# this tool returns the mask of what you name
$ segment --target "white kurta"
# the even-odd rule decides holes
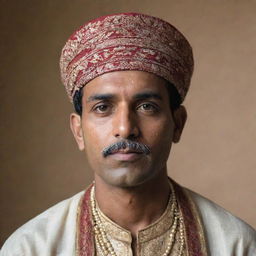
[[[70,256],[75,255],[77,216],[78,203],[85,192],[81,192],[66,200],[61,202],[47,210],[21,227],[11,235],[5,243],[0,252],[0,256],[63,256]],[[209,251],[209,255],[214,256],[256,256],[256,231],[241,220],[235,217],[216,204],[194,192],[187,190],[188,193],[194,201],[198,208],[201,215]]]

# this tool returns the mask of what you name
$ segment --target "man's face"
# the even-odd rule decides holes
[[[140,71],[119,71],[104,74],[98,77],[89,82],[83,89],[83,97],[82,101],[83,109],[80,126],[80,139],[76,138],[80,149],[85,151],[89,162],[95,174],[95,180],[100,179],[108,185],[122,187],[133,187],[141,184],[159,175],[166,175],[166,164],[173,139],[174,123],[169,101],[169,97],[165,80],[153,74]],[[117,142],[129,140],[143,144],[148,151],[146,152],[135,147],[116,148],[111,151],[110,145]],[[105,149],[109,149],[108,154],[104,155]]]

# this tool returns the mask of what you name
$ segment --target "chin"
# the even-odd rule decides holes
[[[130,170],[126,168],[120,168],[113,170],[109,170],[105,173],[104,174],[106,175],[100,175],[104,182],[111,186],[123,188],[130,188],[139,186],[145,183],[153,177],[153,172],[149,171],[141,170],[134,170],[136,169]]]

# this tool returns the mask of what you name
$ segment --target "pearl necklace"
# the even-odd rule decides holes
[[[184,223],[182,215],[181,216],[178,206],[173,186],[170,182],[171,191],[171,195],[168,204],[171,204],[171,212],[174,220],[171,229],[168,242],[167,247],[163,255],[164,256],[168,256],[171,252],[177,231],[177,227],[179,226],[179,239],[180,245],[179,249],[178,256],[182,256],[185,243],[184,228]],[[96,205],[95,192],[94,185],[91,190],[90,197],[91,204],[92,210],[92,214],[94,227],[95,239],[96,244],[100,247],[103,252],[105,256],[111,255],[112,256],[117,256],[116,252],[115,252],[113,247],[108,238],[100,215]]]

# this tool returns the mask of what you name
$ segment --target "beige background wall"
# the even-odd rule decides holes
[[[0,148],[1,171],[0,176],[0,222],[1,244],[15,229],[32,217],[59,201],[85,188],[91,181],[92,175],[84,159],[84,154],[78,151],[69,129],[68,116],[72,110],[59,79],[58,62],[60,50],[68,36],[81,24],[98,16],[117,12],[138,11],[161,17],[172,23],[185,34],[193,46],[196,64],[190,93],[185,102],[189,116],[181,143],[174,147],[169,164],[169,172],[172,177],[182,184],[210,198],[256,227],[256,188],[255,184],[256,150],[256,86],[256,1],[221,0],[217,1],[193,0],[138,0],[75,0],[13,1],[1,0],[0,29],[1,46],[0,83],[0,113],[1,117],[0,128],[1,139]]]

